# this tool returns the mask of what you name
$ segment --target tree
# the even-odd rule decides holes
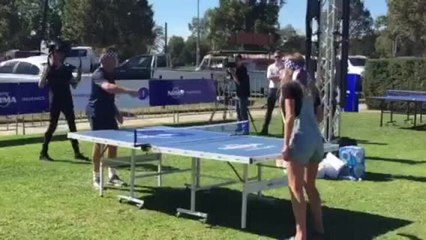
[[[426,0],[414,0],[410,1],[398,0],[388,0],[388,24],[391,38],[396,42],[398,54],[403,55],[402,53],[417,55],[422,55],[426,54]]]
[[[185,59],[185,65],[189,65],[193,66],[195,65],[196,55],[196,41],[197,41],[196,37],[194,37],[190,36],[185,42],[185,46],[184,50],[185,54],[184,53]],[[202,38],[201,37],[200,44],[200,54],[201,58],[207,54],[211,49],[207,40]]]
[[[207,37],[210,42],[213,49],[230,48],[235,48],[239,46],[233,45],[228,41],[232,33],[240,31],[248,32],[263,33],[275,35],[279,31],[278,16],[279,9],[285,4],[283,0],[276,1],[256,0],[237,1],[221,0],[219,2],[219,6],[206,12],[204,18],[206,21],[207,33]]]
[[[155,52],[158,53],[164,50],[165,44],[165,37],[164,28],[161,26],[155,26],[153,30],[153,32],[155,36],[155,38],[152,44],[152,45],[149,46],[149,51]]]
[[[365,36],[370,35],[373,33],[373,27],[374,21],[369,10],[365,8],[364,3],[363,1],[359,0],[351,0],[350,3],[350,19],[349,30],[350,38],[353,39],[360,39]]]
[[[374,31],[373,27],[374,25],[374,21],[369,10],[365,8],[363,1],[359,0],[350,0],[350,12],[349,33],[350,41],[349,54],[356,55],[362,55],[371,56],[375,51],[375,44],[377,36]]]
[[[36,0],[16,0],[12,1],[2,0],[0,3],[0,49],[5,49],[16,48],[25,50],[28,49],[39,49],[40,45],[40,41],[42,38],[42,16],[44,8],[44,1]],[[60,20],[57,12],[58,8],[56,3],[60,0],[56,0],[49,6],[48,13],[48,25],[51,26],[51,30],[48,34],[55,35],[60,34]]]
[[[153,20],[153,15],[152,6],[148,4],[148,0],[111,0],[107,5],[104,0],[93,0],[89,1],[81,0],[74,0],[72,1],[65,1],[63,21],[63,36],[66,38],[75,42],[83,43],[98,47],[103,47],[111,45],[116,45],[121,51],[123,57],[129,57],[134,54],[147,52],[149,47],[154,45],[156,38],[155,22]]]
[[[374,28],[374,30],[377,36],[375,43],[375,48],[376,56],[379,57],[389,57],[394,56],[394,42],[391,38],[388,26],[388,17],[386,16],[378,16],[375,21]]]
[[[170,53],[173,66],[180,66],[184,65],[186,60],[185,54],[185,42],[183,38],[181,37],[176,36],[172,36],[169,40],[168,46],[169,52]]]
[[[277,48],[287,53],[294,52],[299,52],[303,54],[305,53],[306,44],[305,46],[306,37],[297,33],[297,32],[292,25],[287,25],[278,32],[280,36],[280,39],[275,46],[275,48]]]

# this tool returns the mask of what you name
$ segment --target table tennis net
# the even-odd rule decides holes
[[[249,135],[249,121],[240,121],[238,122],[225,123],[206,125],[186,127],[172,127],[164,129],[164,134],[158,134],[159,137],[176,134],[177,137],[181,134],[190,133],[194,135],[192,137],[184,138],[168,138],[166,136],[162,142],[163,143],[173,144],[171,143],[181,144],[184,142],[194,142],[206,140],[211,140],[223,138],[224,136],[239,135]],[[152,130],[146,129],[135,129],[134,132],[134,142],[135,146],[150,145],[150,139],[142,137],[149,132],[152,132]]]

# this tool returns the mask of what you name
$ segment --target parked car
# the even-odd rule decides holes
[[[44,55],[44,53],[40,51],[36,50],[26,51],[15,49],[11,49],[13,50],[9,50],[4,53],[4,59],[2,60],[7,60],[19,58],[25,58],[35,56],[39,56]]]
[[[365,70],[365,66],[367,58],[366,56],[356,55],[352,56],[349,56],[348,59],[348,74],[354,74],[363,75],[363,74]]]
[[[128,80],[133,79],[150,79],[152,76],[152,72],[153,68],[152,67],[156,59],[153,55],[147,54],[141,54],[143,55],[138,55],[128,59],[122,62],[116,69],[116,79],[124,79]]]
[[[77,68],[78,68],[80,63],[80,58],[82,62],[82,72],[84,73],[88,73],[92,72],[96,69],[99,64],[99,59],[93,50],[92,47],[86,46],[80,46],[76,47],[73,47],[70,52],[68,57],[66,58],[65,62]]]
[[[0,63],[0,82],[20,82],[18,81],[27,82],[38,82],[47,64],[47,56],[43,55],[41,56],[36,56],[25,58],[21,58],[9,60]],[[74,76],[76,73],[74,70]]]

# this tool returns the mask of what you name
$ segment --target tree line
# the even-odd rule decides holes
[[[0,51],[11,49],[39,49],[41,39],[54,39],[58,37],[80,45],[88,45],[99,48],[111,45],[118,45],[124,58],[136,54],[163,50],[165,41],[164,29],[153,20],[154,13],[148,0],[74,0],[70,1],[60,0],[48,0],[45,32],[42,25],[46,0],[0,0]],[[290,25],[280,26],[278,16],[281,8],[285,7],[285,0],[219,0],[218,7],[207,10],[199,20],[195,18],[187,25],[192,35],[185,39],[175,35],[168,39],[168,50],[175,65],[194,65],[195,61],[198,32],[200,37],[200,53],[201,57],[211,50],[226,49],[276,50],[305,52],[305,35]],[[388,13],[374,19],[361,0],[351,0],[350,31],[350,45],[349,54],[354,55],[363,55],[373,58],[403,56],[422,56],[426,54],[426,0],[387,0]],[[229,40],[232,34],[240,31],[267,34],[274,40],[270,44],[261,46],[245,44],[238,44]],[[304,22],[305,16],[300,15],[300,20]]]

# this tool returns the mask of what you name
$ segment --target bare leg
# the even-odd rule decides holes
[[[93,172],[98,173],[99,173],[100,166],[101,152],[101,145],[99,144],[94,144],[93,149],[92,157],[93,161]]]
[[[309,163],[309,164],[306,169],[305,176],[305,186],[306,192],[308,196],[310,205],[310,209],[313,217],[315,231],[320,234],[324,234],[324,228],[323,224],[322,215],[321,200],[319,192],[316,187],[315,182],[316,184],[316,177],[318,169],[318,163]]]
[[[108,158],[111,159],[116,158],[117,156],[117,147],[115,146],[108,146]],[[111,178],[115,175],[117,175],[116,170],[113,168],[108,168],[109,172],[109,178]]]
[[[293,211],[296,223],[296,231],[295,240],[307,240],[306,213],[306,203],[303,190],[304,182],[303,175],[304,177],[304,167],[293,161],[289,161],[288,167],[287,169],[288,181],[291,195],[291,199]]]
[[[117,147],[115,146],[108,146],[108,158],[116,158],[117,156]]]

